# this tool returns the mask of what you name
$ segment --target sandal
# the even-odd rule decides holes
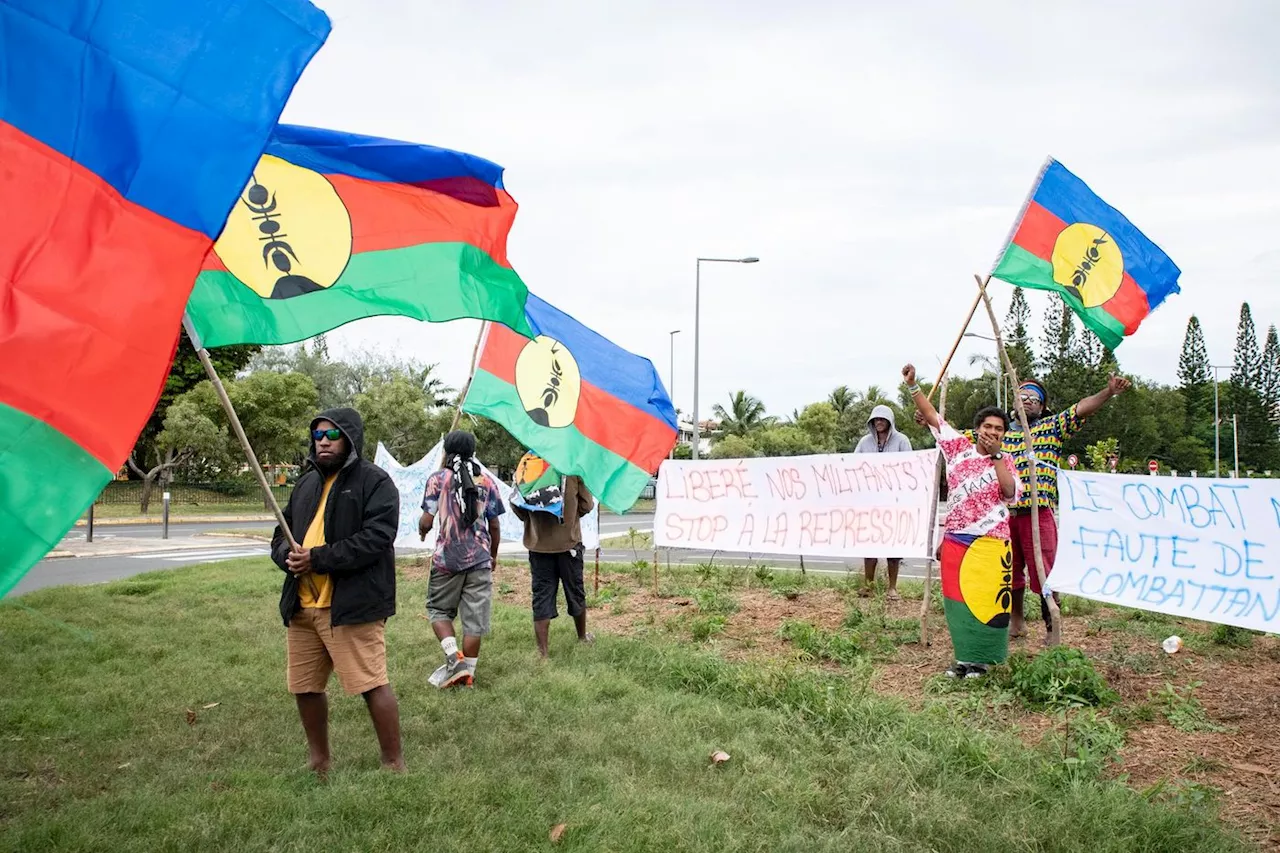
[[[901,596],[896,589],[892,589],[887,592],[886,598],[890,601],[901,601]]]

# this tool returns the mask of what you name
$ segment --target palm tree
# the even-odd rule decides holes
[[[838,415],[842,417],[853,405],[856,401],[856,393],[851,391],[847,385],[843,385],[834,389],[830,394],[828,400]]]
[[[410,379],[422,389],[427,398],[429,408],[452,405],[458,390],[450,386],[438,375],[438,364],[428,364],[409,368]]]
[[[764,404],[758,399],[748,394],[742,389],[730,394],[730,407],[727,409],[719,404],[713,405],[713,413],[720,422],[720,427],[718,431],[721,436],[730,435],[745,436],[754,431],[773,422],[773,418],[766,416]]]
[[[1002,364],[994,357],[979,353],[975,353],[969,356],[969,365],[981,365],[983,369],[983,379],[989,380],[995,392],[997,405],[1003,405],[1007,388],[1005,375]]]
[[[880,386],[876,385],[870,385],[860,396],[862,401],[873,405],[884,404],[888,404],[890,401],[884,394]]]

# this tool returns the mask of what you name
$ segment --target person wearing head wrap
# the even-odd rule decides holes
[[[438,531],[427,593],[427,613],[445,656],[445,663],[432,674],[428,682],[439,688],[473,685],[482,637],[489,633],[492,598],[492,571],[496,566],[500,535],[499,516],[505,512],[496,484],[482,470],[475,456],[476,442],[473,434],[456,429],[444,438],[442,468],[427,479],[418,531],[423,540],[434,525]],[[460,614],[463,632],[462,648],[457,642],[453,620]]]
[[[1003,451],[1014,458],[1021,483],[1020,498],[1013,504],[1010,522],[1013,560],[1011,638],[1025,634],[1024,597],[1028,576],[1033,591],[1041,600],[1041,612],[1048,632],[1052,627],[1047,603],[1044,599],[1036,568],[1032,528],[1034,515],[1038,521],[1042,559],[1047,577],[1056,557],[1057,543],[1057,525],[1055,514],[1058,502],[1058,470],[1061,464],[1064,444],[1081,429],[1086,419],[1095,413],[1109,400],[1131,387],[1131,381],[1113,374],[1102,390],[1057,413],[1051,413],[1046,386],[1037,380],[1027,379],[1019,384],[1017,395],[1027,415],[1034,461],[1037,512],[1032,512],[1030,481],[1034,465],[1020,423],[1015,416],[1003,442]]]

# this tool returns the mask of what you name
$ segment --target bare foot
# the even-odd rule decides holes
[[[388,762],[384,760],[381,765],[383,770],[399,774],[407,771],[403,758]]]
[[[308,763],[308,769],[315,774],[319,781],[327,781],[331,765],[330,758],[326,757],[321,759],[315,758],[310,759]]]
[[[1026,630],[1025,621],[1016,619],[1012,621],[1010,629],[1010,638],[1017,638],[1026,635]]]

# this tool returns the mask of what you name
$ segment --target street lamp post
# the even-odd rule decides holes
[[[700,346],[700,264],[705,262],[742,263],[757,263],[759,258],[752,256],[740,258],[697,258],[695,284],[695,334],[693,400],[692,418],[693,438],[691,449],[691,459],[697,460],[700,456],[699,389]]]
[[[673,330],[669,332],[670,344],[669,379],[669,386],[668,390],[674,408],[674,336],[682,330]],[[678,409],[676,410],[677,418],[677,445],[679,442],[679,424]],[[674,445],[670,453],[670,458],[674,459]]]
[[[1234,479],[1239,477],[1238,433],[1237,422],[1237,416],[1233,413],[1233,459],[1234,457],[1233,474]]]
[[[1223,369],[1233,369],[1234,365],[1209,365],[1213,369],[1214,379],[1214,415],[1215,437],[1215,461],[1214,474],[1215,478],[1220,476],[1220,427],[1219,404],[1219,391],[1218,370]]]
[[[1001,408],[1005,408],[1004,402],[1005,378],[1003,363],[996,338],[977,333],[965,332],[961,337],[971,337],[986,340],[997,344],[997,353],[996,364],[998,372],[997,391],[997,406]]]

